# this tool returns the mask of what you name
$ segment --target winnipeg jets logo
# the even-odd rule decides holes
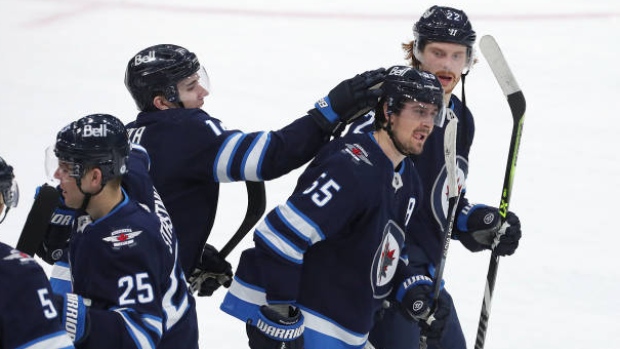
[[[348,154],[353,158],[354,163],[359,163],[363,162],[369,165],[373,165],[372,164],[368,158],[368,152],[358,144],[345,144],[345,148],[341,151]]]
[[[22,264],[30,263],[31,262],[35,262],[33,258],[29,255],[16,249],[12,249],[10,253],[10,254],[3,258],[3,260],[9,261],[10,260],[17,260]]]
[[[392,290],[392,280],[395,274],[400,258],[400,249],[404,242],[405,236],[403,231],[394,221],[390,220],[384,228],[381,241],[375,253],[371,270],[371,282],[375,299],[386,297]]]
[[[113,247],[118,248],[125,246],[134,245],[135,243],[135,238],[140,235],[143,231],[133,231],[130,229],[120,229],[111,233],[110,236],[103,238],[104,241],[111,243]]]
[[[396,252],[395,248],[391,247],[389,241],[387,241],[383,248],[384,248],[381,255],[381,259],[379,271],[379,279],[387,277],[387,272],[389,268],[395,263],[395,257]]]

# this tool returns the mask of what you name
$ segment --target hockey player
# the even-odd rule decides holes
[[[58,181],[66,207],[77,210],[69,247],[69,261],[73,291],[63,295],[58,304],[64,314],[63,319],[77,348],[198,348],[197,318],[194,299],[188,291],[184,276],[178,260],[177,241],[162,204],[153,188],[146,169],[136,173],[134,185],[121,186],[121,180],[126,178],[130,148],[127,131],[121,121],[111,115],[96,114],[86,116],[66,126],[58,133],[54,150],[59,165],[54,174]]]
[[[457,137],[457,161],[459,169],[459,182],[463,187],[463,194],[460,198],[452,238],[460,240],[464,246],[472,251],[490,250],[496,235],[501,236],[499,243],[493,252],[501,256],[512,255],[518,246],[521,235],[520,221],[514,213],[508,212],[506,221],[501,227],[498,207],[471,203],[465,195],[465,185],[468,172],[468,158],[474,135],[474,120],[470,111],[452,92],[462,78],[463,82],[462,96],[464,96],[464,79],[474,63],[474,44],[477,37],[465,12],[445,6],[431,6],[413,26],[414,40],[402,45],[411,66],[431,72],[437,76],[445,91],[444,100],[449,112],[456,114],[459,119]],[[412,219],[416,227],[415,234],[407,235],[407,244],[411,254],[410,262],[421,274],[431,277],[441,258],[444,238],[443,234],[447,213],[446,181],[447,176],[443,152],[444,132],[443,127],[437,127],[428,139],[423,153],[412,157],[419,171],[426,199],[420,208],[420,213]],[[402,316],[397,304],[381,312],[378,322],[370,334],[370,342],[378,349],[410,349],[419,347],[420,328]],[[419,323],[428,336],[429,348],[455,349],[467,347],[452,299],[448,296],[451,310],[445,329],[440,338],[424,329],[425,322]],[[362,120],[351,128],[359,130],[371,121]]]
[[[0,242],[0,307],[0,349],[21,348],[27,349],[42,348],[58,349],[63,348],[74,348],[71,340],[62,327],[61,319],[53,303],[52,291],[45,273],[32,257]],[[12,168],[0,156],[0,222],[4,220],[10,208],[17,206],[19,195]]]
[[[430,314],[431,279],[424,275],[415,275],[407,264],[405,234],[414,234],[417,228],[413,223],[422,199],[422,190],[416,168],[407,156],[420,154],[433,128],[434,122],[443,118],[443,90],[435,75],[403,66],[389,68],[382,88],[385,93],[376,108],[376,131],[363,134],[349,134],[326,145],[302,174],[293,193],[286,202],[272,210],[254,232],[255,247],[243,252],[235,278],[220,308],[245,322],[251,349],[287,348],[324,349],[364,348],[376,312],[385,298],[399,305],[410,320],[429,319],[431,331],[440,331],[447,312],[445,293],[441,291],[435,313]],[[323,101],[319,101],[311,114],[319,111]]]
[[[357,115],[369,110],[376,105],[380,90],[369,90],[383,79],[384,69],[367,72],[342,82],[329,92],[326,108],[321,108],[320,112],[299,118],[279,131],[244,133],[238,130],[226,130],[220,121],[201,109],[209,90],[207,74],[194,53],[182,47],[169,44],[160,44],[144,49],[131,58],[126,69],[125,83],[140,112],[136,120],[127,125],[132,141],[146,148],[152,160],[151,174],[155,185],[168,209],[179,238],[180,254],[183,268],[194,289],[199,289],[198,296],[209,296],[222,284],[229,286],[232,274],[231,264],[219,257],[214,247],[206,243],[214,222],[219,192],[219,183],[235,181],[262,181],[279,177],[307,163],[329,139],[331,135]],[[194,284],[202,273],[214,275],[199,285]]]

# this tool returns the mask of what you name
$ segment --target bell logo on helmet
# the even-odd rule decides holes
[[[137,66],[143,63],[147,63],[156,60],[155,53],[155,51],[153,50],[148,52],[148,55],[143,56],[139,54],[134,57],[134,62],[135,66]]]
[[[106,137],[107,135],[107,125],[105,124],[101,124],[100,126],[96,127],[86,124],[88,125],[84,125],[83,137]]]

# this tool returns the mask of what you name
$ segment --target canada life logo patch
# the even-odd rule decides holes
[[[381,242],[375,253],[371,273],[371,282],[375,298],[382,298],[388,295],[392,288],[391,281],[395,274],[400,258],[401,247],[404,242],[405,235],[401,228],[391,220],[385,226]]]
[[[134,231],[131,229],[127,228],[125,229],[121,229],[114,231],[107,237],[103,238],[104,241],[111,243],[114,248],[120,248],[126,246],[130,246],[135,245],[135,238],[141,234],[142,234],[142,231]]]

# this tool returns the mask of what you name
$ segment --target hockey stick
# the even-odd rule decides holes
[[[219,252],[220,256],[223,258],[227,257],[230,252],[236,247],[252,228],[261,218],[266,208],[266,196],[264,182],[254,182],[246,181],[246,184],[248,196],[248,201],[246,214],[241,224],[237,230],[229,240]]]
[[[260,220],[266,208],[266,196],[264,182],[254,182],[246,181],[246,186],[248,198],[247,208],[245,216],[241,224],[237,230],[229,240],[219,252],[220,258],[225,259],[230,253],[242,240],[250,231],[255,224]],[[216,278],[221,285],[230,279],[225,275],[206,272],[202,272],[199,276],[190,280],[190,288],[193,293],[198,291],[201,285],[207,278]]]
[[[480,48],[507,99],[513,118],[513,126],[500,203],[499,210],[502,225],[505,222],[509,206],[521,137],[526,106],[525,98],[512,73],[495,39],[489,35],[481,37]],[[482,349],[484,346],[492,300],[499,262],[499,256],[492,251],[483,301],[478,328],[475,349]],[[498,243],[501,236],[497,236],[493,244],[493,249]]]
[[[54,211],[59,205],[60,195],[57,189],[44,183],[39,190],[36,196],[17,243],[17,249],[31,256],[35,254],[43,240],[52,215]]]
[[[451,110],[448,110],[448,123],[446,126],[444,140],[444,154],[447,173],[447,189],[448,203],[447,220],[444,229],[444,240],[442,258],[433,276],[433,309],[436,307],[441,289],[441,284],[446,263],[448,250],[452,234],[453,225],[456,213],[457,206],[460,196],[460,187],[458,184],[458,179],[456,159],[456,140],[458,119]],[[419,349],[427,349],[427,337],[421,334]]]

